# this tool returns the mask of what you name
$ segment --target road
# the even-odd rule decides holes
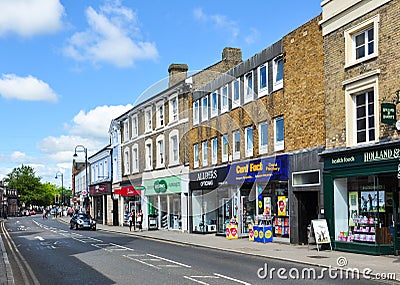
[[[9,218],[3,229],[3,236],[14,275],[15,284],[201,284],[280,284],[284,282],[290,284],[338,284],[344,282],[348,284],[377,284],[368,280],[345,279],[346,275],[336,272],[330,272],[324,268],[307,267],[303,265],[285,262],[247,255],[178,244],[174,243],[135,237],[128,235],[97,231],[84,231],[70,230],[68,225],[52,218],[43,219],[39,216]]]

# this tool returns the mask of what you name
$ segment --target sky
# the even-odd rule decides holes
[[[282,37],[321,13],[321,0],[256,0],[248,2],[227,0],[214,1],[204,0],[178,1],[86,0],[0,0],[0,180],[21,164],[32,166],[42,183],[48,182],[61,187],[61,180],[54,178],[58,172],[63,173],[64,187],[71,188],[71,169],[74,150],[77,145],[85,145],[90,156],[109,144],[108,130],[112,119],[117,117],[133,107],[138,99],[150,95],[153,86],[164,86],[168,79],[168,66],[173,63],[186,63],[189,67],[189,72],[199,71],[221,60],[223,47],[241,48],[244,61],[274,43]],[[84,160],[84,154],[78,152],[78,159]]]

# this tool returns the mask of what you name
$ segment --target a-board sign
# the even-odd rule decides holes
[[[331,243],[329,232],[329,231],[326,220],[324,219],[317,219],[311,221],[316,243],[319,244],[327,243]]]

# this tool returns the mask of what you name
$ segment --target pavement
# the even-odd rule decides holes
[[[194,246],[214,249],[261,257],[265,258],[267,263],[268,259],[272,259],[303,264],[306,266],[314,266],[324,268],[332,274],[331,276],[336,276],[350,272],[359,272],[359,276],[364,278],[377,279],[389,284],[400,284],[400,256],[387,255],[383,256],[376,256],[336,251],[324,248],[318,251],[316,245],[293,245],[286,243],[274,241],[267,243],[261,243],[250,241],[246,238],[231,240],[225,238],[214,234],[193,234],[176,230],[157,230],[129,231],[129,227],[125,226],[112,226],[97,224],[97,230],[130,235],[136,237],[146,238],[159,240]],[[4,249],[3,243],[0,239],[1,253],[3,256],[0,261],[0,284],[13,284],[13,278],[9,276],[9,265],[7,255]],[[69,217],[62,217],[58,220],[69,224]]]

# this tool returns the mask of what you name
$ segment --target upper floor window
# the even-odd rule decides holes
[[[283,66],[284,62],[282,54],[281,56],[276,57],[273,61],[273,80],[274,88],[272,89],[276,90],[282,88],[283,88]]]
[[[139,172],[139,159],[138,146],[136,143],[132,148],[132,173],[136,173]]]
[[[369,59],[378,55],[378,33],[379,15],[378,15],[370,19],[359,24],[344,32],[345,40],[346,63],[346,67],[356,64]]]
[[[268,152],[268,124],[266,123],[261,123],[259,126],[259,152],[260,154],[264,154]]]
[[[124,150],[124,175],[129,175],[130,173],[130,155],[129,150],[130,149],[126,148]]]
[[[240,79],[236,79],[232,84],[232,109],[237,107],[240,106]]]
[[[170,135],[169,143],[170,141],[170,151],[169,158],[170,156],[169,163],[171,165],[180,163],[179,162],[179,149],[178,132],[177,130],[173,130],[170,134],[169,137]]]
[[[222,155],[221,159],[223,163],[224,162],[228,161],[229,147],[228,135],[226,134],[222,136],[221,141],[221,151]]]
[[[145,110],[145,128],[146,132],[152,131],[152,112],[151,107]]]
[[[274,132],[275,130],[274,137],[274,149],[275,151],[279,151],[284,149],[284,119],[283,117],[279,117],[274,120]]]
[[[164,161],[165,159],[164,139],[164,135],[161,135],[157,138],[156,155],[157,153],[156,162],[157,167],[164,167],[165,163]]]
[[[258,67],[258,97],[264,96],[264,95],[268,94],[268,64],[266,63]]]
[[[178,121],[178,97],[176,96],[169,100],[170,104],[169,106],[170,114],[170,122],[173,122]]]
[[[218,162],[218,140],[219,139],[215,138],[211,140],[211,163],[213,164],[217,164]]]
[[[152,145],[152,141],[151,139],[147,139],[145,143],[145,168],[146,170],[150,170],[153,169],[153,163],[152,150],[153,152]]]
[[[199,166],[199,149],[198,144],[194,144],[193,149],[193,158],[194,168],[198,168]]]
[[[368,142],[375,141],[375,121],[374,92],[369,90],[368,92],[362,93],[354,96],[356,111],[356,133],[357,143],[363,143]]]
[[[193,103],[193,124],[198,124],[199,122],[199,100],[198,100]]]
[[[245,153],[246,157],[254,156],[253,155],[253,128],[251,127],[249,127],[245,129],[245,148],[246,152]]]
[[[211,117],[217,116],[218,114],[218,94],[217,92],[213,92],[211,95]]]
[[[208,143],[209,142],[205,141],[203,142],[202,143],[202,166],[207,166],[208,164]]]
[[[208,120],[208,107],[209,109],[208,102],[208,96],[206,96],[202,98],[202,121],[204,121]]]
[[[137,115],[134,115],[132,118],[132,137],[134,138],[138,136],[138,119]]]
[[[160,128],[164,126],[164,106],[163,102],[157,105],[156,122],[157,128]]]
[[[245,75],[245,79],[244,84],[245,84],[244,89],[244,102],[246,103],[252,100],[253,100],[253,72],[250,72]]]
[[[225,85],[225,86],[221,88],[221,112],[225,112],[228,111],[228,85]]]
[[[236,131],[234,132],[233,133],[233,159],[240,159],[240,131]]]
[[[123,124],[124,130],[123,135],[124,133],[124,142],[128,141],[129,139],[129,123],[127,119]]]

